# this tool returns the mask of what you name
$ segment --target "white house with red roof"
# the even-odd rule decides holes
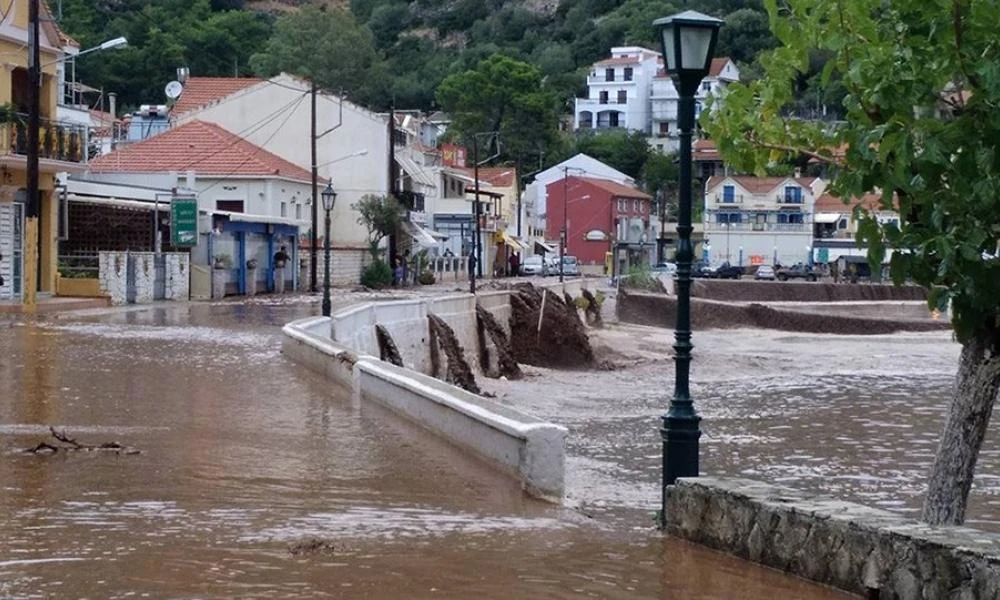
[[[309,201],[312,188],[310,171],[268,151],[213,123],[193,120],[149,139],[123,146],[89,162],[88,180],[166,188],[182,188],[197,195],[200,238],[192,250],[192,265],[213,265],[220,257],[228,257],[229,268],[227,273],[230,293],[242,293],[247,289],[248,261],[257,262],[258,290],[273,283],[267,279],[272,257],[277,248],[285,244],[293,258],[299,237],[309,226]],[[286,279],[291,283],[297,279],[296,269],[286,269]],[[334,273],[355,283],[359,273]]]
[[[588,95],[575,101],[573,128],[577,131],[622,129],[642,132],[649,136],[649,144],[661,152],[675,152],[678,146],[677,109],[679,97],[671,79],[664,73],[661,54],[657,51],[637,46],[611,47],[611,57],[595,63],[587,79]],[[712,60],[709,73],[704,80],[696,96],[696,110],[700,110],[707,98],[720,93],[729,83],[740,80],[739,69],[730,58],[720,57]]]
[[[388,193],[390,177],[389,158],[389,115],[373,113],[336,95],[320,90],[316,95],[317,169],[320,177],[331,180],[338,199],[332,214],[331,239],[335,250],[333,267],[336,280],[343,280],[342,271],[359,271],[367,249],[366,231],[358,222],[358,212],[352,207],[367,194],[384,195]],[[312,166],[310,142],[312,133],[310,82],[288,74],[281,74],[266,80],[246,78],[189,77],[171,112],[171,120],[176,127],[197,120],[214,124],[284,160],[308,172]],[[312,220],[311,194],[307,194],[293,206],[289,200],[289,215],[301,209],[302,218]],[[322,223],[322,204],[317,207],[318,224]]]
[[[824,180],[813,177],[781,177],[718,176],[708,179],[704,201],[704,227],[706,242],[703,246],[703,259],[713,264],[728,262],[733,265],[744,266],[781,263],[788,264],[812,262],[815,203],[826,187]]]

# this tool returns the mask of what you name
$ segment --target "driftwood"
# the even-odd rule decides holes
[[[64,432],[57,431],[54,427],[50,426],[49,429],[51,436],[63,445],[51,444],[46,442],[42,442],[35,446],[24,450],[25,453],[38,454],[55,454],[59,452],[86,451],[110,451],[119,454],[139,454],[140,450],[131,447],[125,446],[117,442],[108,442],[98,445],[83,444],[70,437]]]

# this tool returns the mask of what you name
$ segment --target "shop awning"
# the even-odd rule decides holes
[[[67,201],[122,208],[152,211],[157,209],[157,203],[150,201],[121,199],[112,197],[105,197],[83,196],[71,193],[67,195]],[[170,202],[165,200],[159,203],[159,210],[165,212],[170,211]]]
[[[837,213],[819,212],[814,215],[814,222],[820,224],[828,224],[837,223],[843,215],[841,213]]]
[[[394,158],[397,163],[408,176],[413,180],[422,185],[430,187],[436,187],[433,178],[427,173],[414,160],[407,156],[399,154],[395,154]]]
[[[535,252],[539,254],[552,253],[558,252],[557,251],[556,247],[539,241],[534,241],[535,248]]]
[[[232,222],[259,223],[292,226],[302,228],[307,228],[311,225],[309,221],[277,216],[216,210],[199,210],[200,214],[204,214],[227,217]]]
[[[425,247],[434,247],[439,244],[439,240],[434,237],[429,231],[415,224],[408,222],[402,222],[401,227],[405,233],[411,237],[418,246]]]
[[[504,244],[513,248],[516,250],[522,251],[527,250],[527,247],[513,236],[505,232],[499,232],[498,235]]]

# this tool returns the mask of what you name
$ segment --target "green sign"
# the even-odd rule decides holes
[[[175,247],[191,247],[197,245],[198,235],[198,206],[196,197],[173,197],[171,204],[171,245]]]

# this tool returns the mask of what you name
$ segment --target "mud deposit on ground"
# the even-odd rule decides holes
[[[512,345],[517,362],[530,365],[563,368],[578,368],[595,364],[595,359],[586,330],[579,316],[575,304],[568,304],[558,295],[546,290],[543,309],[543,292],[530,284],[515,285],[511,298],[512,314],[511,319]],[[543,315],[539,330],[539,314]]]
[[[446,361],[444,381],[450,383],[470,392],[479,394],[480,391],[471,368],[465,358],[465,352],[458,340],[452,328],[442,319],[436,315],[430,313],[428,317],[430,328],[431,344],[445,354]],[[432,365],[439,355],[432,352]],[[438,365],[434,364],[435,377],[438,372]]]

